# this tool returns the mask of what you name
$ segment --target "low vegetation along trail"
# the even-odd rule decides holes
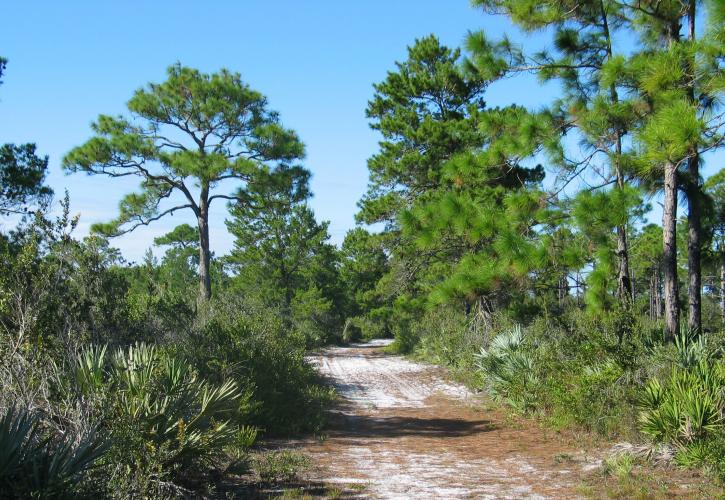
[[[486,409],[479,397],[460,385],[448,381],[441,368],[413,362],[383,352],[384,340],[329,349],[311,358],[319,370],[341,394],[342,402],[336,409],[326,438],[295,443],[314,463],[309,479],[328,484],[339,484],[340,491],[347,493],[357,491],[356,496],[376,498],[536,498],[576,496],[576,488],[584,471],[596,467],[598,462],[582,450],[572,449],[538,428],[521,428],[503,421],[495,411]]]

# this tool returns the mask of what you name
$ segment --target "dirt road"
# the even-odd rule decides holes
[[[333,348],[311,358],[319,370],[337,389],[344,400],[334,413],[331,427],[325,439],[297,443],[315,464],[310,480],[339,485],[345,492],[359,484],[361,498],[571,498],[577,496],[576,487],[583,471],[597,466],[597,461],[582,450],[568,449],[563,443],[535,427],[522,429],[504,422],[501,414],[483,408],[479,397],[460,385],[450,382],[440,368],[413,362],[382,352],[383,341],[343,348]]]

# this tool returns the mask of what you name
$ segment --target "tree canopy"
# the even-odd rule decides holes
[[[126,117],[101,115],[92,126],[95,136],[66,155],[62,162],[66,171],[108,176],[112,178],[132,176],[141,178],[141,191],[127,195],[121,200],[118,219],[94,226],[95,230],[111,236],[123,234],[180,210],[190,210],[196,215],[199,234],[199,252],[200,297],[206,299],[211,295],[209,226],[209,207],[216,200],[243,201],[246,187],[273,177],[283,177],[305,175],[302,167],[295,163],[304,157],[304,147],[295,133],[280,124],[278,114],[268,109],[267,99],[242,81],[240,75],[226,70],[208,74],[177,64],[169,67],[166,81],[137,90],[127,104],[130,115]]]

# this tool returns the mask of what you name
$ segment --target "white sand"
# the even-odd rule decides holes
[[[420,377],[415,375],[431,371],[432,367],[409,361],[401,357],[381,357],[367,356],[359,352],[352,351],[348,348],[332,348],[323,355],[310,358],[321,374],[329,378],[341,396],[363,407],[380,409],[401,407],[414,408],[424,407],[428,398],[435,395],[443,395],[451,399],[464,400],[472,396],[471,392],[464,386],[447,382],[439,377],[432,376]],[[387,345],[390,341],[380,339],[367,344],[357,344],[353,347],[382,346]]]

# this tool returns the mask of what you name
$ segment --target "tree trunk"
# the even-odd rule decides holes
[[[649,317],[653,320],[657,319],[657,288],[656,290],[657,284],[656,274],[654,273],[650,276],[649,291]]]
[[[205,301],[211,298],[210,254],[210,249],[208,219],[209,218],[208,209],[208,186],[203,186],[200,198],[198,218],[199,234],[199,259],[200,301]]]
[[[618,264],[617,287],[617,296],[622,304],[627,306],[631,304],[634,296],[632,282],[630,275],[629,256],[627,237],[627,230],[626,223],[616,227],[617,237],[617,250]],[[617,184],[617,189],[623,190],[625,186],[624,176],[621,165],[622,143],[622,134],[618,131],[616,143],[616,153],[615,168]],[[616,89],[612,85],[611,92],[613,101],[617,103],[618,99]]]
[[[625,224],[617,227],[617,256],[618,260],[617,281],[617,296],[621,303],[630,306],[634,296],[630,275],[629,256],[627,237],[627,229]],[[616,177],[616,188],[622,190],[625,186],[625,182],[621,164],[622,150],[622,138],[626,131],[618,129],[616,134],[614,164],[613,165]],[[607,58],[611,60],[613,56],[613,52],[609,27],[608,16],[604,2],[600,1],[600,9],[603,31],[606,38],[606,44]],[[613,83],[609,88],[611,101],[615,104],[619,102],[616,86]]]
[[[677,209],[677,172],[676,165],[672,162],[666,162],[664,169],[664,196],[663,219],[663,266],[664,288],[665,340],[672,340],[679,330],[678,280],[677,273],[677,252],[676,231]]]
[[[622,226],[617,226],[617,245],[618,267],[617,290],[617,295],[621,302],[625,304],[631,304],[633,297],[633,292],[632,283],[629,270],[629,256],[627,238],[626,227]]]
[[[699,156],[696,149],[688,160],[689,185],[687,190],[688,202],[688,327],[691,332],[699,332],[701,328],[701,254],[702,236],[701,213],[701,196],[699,182]],[[695,42],[695,28],[696,6],[695,0],[690,0],[688,6],[688,35],[690,41]],[[688,91],[691,101],[695,102],[695,60],[690,60],[689,72],[692,78]]]
[[[470,321],[469,331],[473,334],[477,341],[481,340],[484,347],[488,347],[490,340],[490,334],[493,324],[493,312],[490,302],[484,295],[476,299],[475,303],[471,306],[472,318]]]
[[[568,273],[565,273],[559,280],[557,285],[558,291],[558,302],[560,307],[563,305],[564,301],[569,294],[569,288]]]
[[[688,286],[688,327],[691,332],[697,332],[701,330],[701,255],[702,235],[701,212],[701,201],[699,185],[699,159],[696,155],[688,160],[688,166],[690,181],[688,188]]]
[[[661,265],[658,265],[652,269],[652,274],[650,280],[650,318],[659,321],[662,317],[662,304]]]
[[[721,259],[720,280],[720,291],[721,309],[722,319],[725,324],[725,254],[724,252]]]

